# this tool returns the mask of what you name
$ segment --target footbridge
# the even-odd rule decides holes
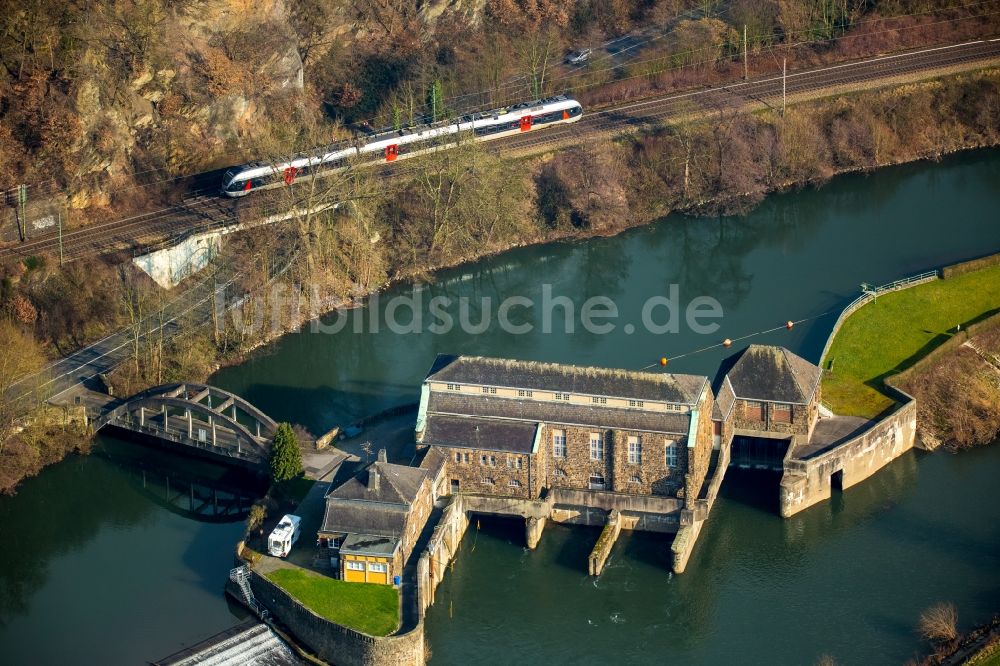
[[[94,422],[94,432],[106,426],[122,430],[200,455],[252,468],[263,469],[267,464],[271,442],[277,426],[273,419],[244,399],[217,387],[191,383],[173,383],[152,388],[135,395],[101,414]]]

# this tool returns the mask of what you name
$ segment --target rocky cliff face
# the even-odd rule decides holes
[[[128,187],[231,164],[260,153],[262,142],[276,150],[291,143],[298,129],[322,117],[325,88],[338,82],[309,70],[322,60],[328,71],[331,60],[338,65],[341,81],[355,67],[358,50],[390,49],[397,40],[419,50],[441,18],[450,15],[473,25],[482,13],[485,0],[395,0],[361,3],[351,0],[99,0],[87,4],[60,0],[30,0],[18,11],[0,16],[0,33],[13,36],[9,47],[0,44],[0,57],[9,76],[0,78],[0,161],[10,165],[0,177],[0,189],[19,183],[52,183],[51,189],[67,191],[72,209],[98,208],[139,196]],[[382,96],[376,89],[370,93],[377,102]]]
[[[268,122],[271,105],[294,102],[303,90],[303,68],[295,32],[289,24],[289,10],[284,0],[241,2],[237,0],[211,0],[169,7],[167,3],[147,3],[151,28],[143,50],[121,56],[115,43],[127,42],[138,18],[108,7],[98,26],[110,30],[112,42],[100,40],[84,49],[79,60],[86,75],[76,81],[73,109],[80,118],[81,131],[72,149],[79,154],[76,173],[82,185],[74,188],[70,205],[79,208],[107,204],[109,185],[124,184],[146,164],[170,176],[225,162],[227,157],[238,154],[242,141],[257,127]]]

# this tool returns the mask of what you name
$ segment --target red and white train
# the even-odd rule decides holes
[[[255,162],[230,169],[224,176],[221,189],[222,194],[231,197],[243,196],[253,191],[292,184],[298,178],[322,174],[344,168],[349,163],[368,163],[389,162],[456,145],[459,133],[469,132],[475,141],[489,141],[559,124],[571,123],[581,119],[583,109],[579,102],[567,96],[557,96],[494,110],[468,115],[452,121],[431,126],[407,128],[379,133],[369,137],[363,144],[336,146],[323,153],[295,158],[288,162],[273,164]],[[448,138],[453,136],[456,140],[449,143]]]

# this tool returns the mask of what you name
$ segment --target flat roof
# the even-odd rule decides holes
[[[340,548],[341,553],[362,555],[383,556],[388,557],[394,554],[399,544],[399,539],[393,537],[352,533],[347,536]]]

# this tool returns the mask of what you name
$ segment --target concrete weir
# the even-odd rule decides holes
[[[588,571],[590,576],[599,576],[603,570],[611,551],[621,532],[622,526],[621,516],[617,510],[613,509],[608,515],[606,524],[588,559]]]

